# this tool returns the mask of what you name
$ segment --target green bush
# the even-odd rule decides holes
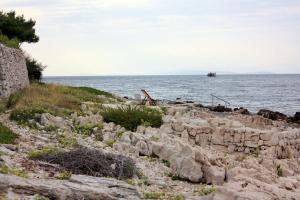
[[[94,128],[103,129],[103,125],[101,124],[95,125],[91,125],[89,124],[84,126],[76,125],[75,124],[75,128],[76,132],[85,136],[91,136],[94,132]]]
[[[42,78],[42,73],[46,66],[34,59],[29,56],[26,56],[26,65],[27,67],[29,80],[32,82],[40,82]]]
[[[147,122],[147,124],[153,127],[160,127],[162,123],[162,114],[157,110],[145,107],[133,107],[129,106],[127,107],[111,108],[103,109],[105,110],[101,113],[105,122],[113,122],[116,124],[120,125],[128,130],[135,131],[138,126]]]
[[[61,151],[58,148],[54,147],[43,147],[43,149],[38,150],[34,150],[30,151],[28,155],[30,157],[28,158],[34,159],[45,156],[46,155],[53,155],[58,153]]]
[[[5,46],[18,49],[20,45],[20,43],[18,39],[9,39],[7,36],[0,34],[0,43],[4,44]]]
[[[14,143],[16,138],[17,138],[17,135],[8,128],[2,124],[0,122],[0,144],[10,144]]]
[[[15,121],[20,125],[24,125],[29,126],[34,128],[34,126],[31,122],[30,124],[30,120],[39,121],[38,113],[39,114],[45,113],[47,112],[45,109],[37,107],[33,107],[35,108],[31,108],[25,109],[27,108],[21,109],[16,109],[11,112],[10,116],[10,120],[14,120]]]
[[[15,168],[11,168],[4,165],[0,165],[0,173],[5,174],[17,176],[25,178],[26,176],[27,178],[27,175],[25,171],[20,169]]]

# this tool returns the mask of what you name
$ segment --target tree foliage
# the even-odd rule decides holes
[[[39,38],[35,33],[34,25],[37,23],[31,19],[30,20],[26,20],[23,15],[19,16],[16,15],[15,11],[10,11],[12,12],[5,13],[2,11],[0,11],[0,34],[6,35],[9,39],[17,39],[21,42],[26,42],[31,43],[40,41],[39,40]]]
[[[43,70],[47,67],[41,63],[34,59],[29,56],[26,56],[26,63],[28,72],[28,76],[30,81],[33,82],[35,81],[40,82],[42,78],[42,74]]]

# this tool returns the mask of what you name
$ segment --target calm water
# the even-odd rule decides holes
[[[252,111],[256,111],[262,108],[266,108],[279,111],[291,115],[300,110],[300,75],[220,75],[215,78],[211,78],[200,75],[193,75],[189,76],[110,76],[88,77],[44,77],[45,82],[62,84],[76,86],[88,86],[111,92],[119,95],[132,97],[139,93],[140,89],[146,89],[153,98],[159,99],[174,100],[181,97],[184,100],[191,100],[206,104],[211,104],[211,93],[230,102],[232,107],[237,106],[242,106],[247,108]]]

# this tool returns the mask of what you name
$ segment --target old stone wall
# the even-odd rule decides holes
[[[29,85],[28,72],[27,70],[25,58],[22,51],[18,49],[10,48],[7,47],[1,44],[0,45],[0,96],[8,97],[6,96],[8,96],[15,91],[23,88]]]
[[[239,120],[226,119],[224,118],[208,116],[200,118],[191,112],[187,112],[187,116],[180,114],[172,117],[170,116],[164,119],[166,123],[165,125],[165,130],[169,130],[169,133],[173,134],[186,139],[191,144],[203,147],[210,146],[227,153],[241,153],[250,154],[252,153],[257,154],[266,151],[275,157],[281,159],[295,157],[300,157],[300,130],[295,128],[282,126],[277,127],[272,125],[272,121],[264,119],[260,116],[248,116],[238,115],[232,118],[239,118]]]

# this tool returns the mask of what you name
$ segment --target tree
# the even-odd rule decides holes
[[[17,39],[21,42],[23,42],[34,43],[39,41],[39,38],[35,33],[34,25],[37,23],[31,19],[30,20],[26,20],[23,15],[17,17],[15,11],[10,11],[12,12],[5,13],[2,11],[0,11],[0,34],[6,35],[9,39]]]
[[[28,76],[30,81],[33,82],[35,81],[40,82],[42,78],[42,71],[47,67],[43,65],[44,64],[38,62],[38,61],[34,59],[29,56],[26,56],[26,63],[28,72]]]

